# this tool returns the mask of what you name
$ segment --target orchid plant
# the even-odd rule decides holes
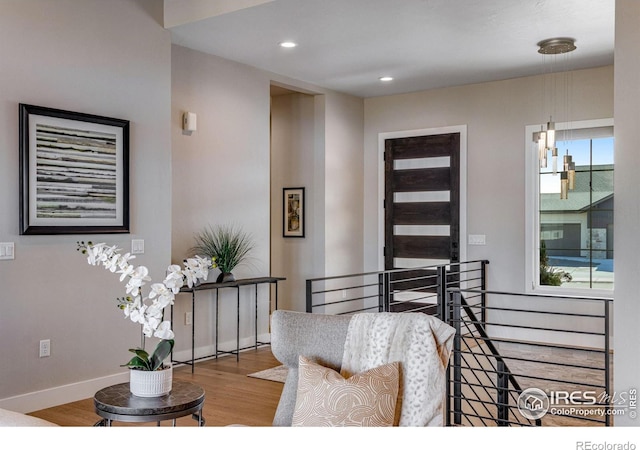
[[[144,298],[141,288],[151,280],[148,269],[144,266],[134,266],[130,262],[136,256],[121,251],[117,246],[109,246],[104,243],[93,244],[90,240],[87,244],[78,241],[78,251],[86,255],[88,263],[95,266],[101,265],[112,273],[119,273],[121,282],[126,280],[126,296],[117,299],[119,307],[130,320],[142,326],[143,344],[140,348],[129,349],[135,356],[122,366],[140,370],[152,371],[164,368],[163,362],[173,349],[174,337],[170,321],[163,320],[163,309],[174,303],[175,296],[185,284],[190,288],[201,280],[207,280],[208,269],[217,267],[215,259],[196,256],[185,260],[182,267],[174,264],[168,267],[164,282],[151,284],[148,296]],[[144,337],[148,338],[155,337],[161,339],[151,356],[144,348]]]

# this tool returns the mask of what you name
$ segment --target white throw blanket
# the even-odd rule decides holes
[[[342,363],[341,374],[345,377],[391,362],[400,361],[402,370],[400,392],[401,408],[398,426],[441,426],[443,422],[443,406],[446,390],[446,369],[453,343],[455,329],[435,317],[420,313],[361,313],[353,316],[349,324]]]

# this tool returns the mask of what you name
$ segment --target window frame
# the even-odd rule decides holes
[[[541,129],[541,124],[526,125],[525,130],[525,221],[526,248],[525,253],[525,292],[538,294],[591,297],[613,298],[615,290],[574,288],[540,285],[540,258],[539,254],[540,242],[540,185],[538,153],[532,142],[532,134]],[[571,122],[567,123],[556,123],[556,130],[572,130],[614,126],[613,118],[606,118]]]

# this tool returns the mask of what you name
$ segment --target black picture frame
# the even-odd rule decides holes
[[[130,122],[125,120],[19,103],[20,224],[20,235],[30,235],[129,233],[129,140]]]
[[[283,237],[305,238],[305,187],[296,187],[294,188],[283,188]]]

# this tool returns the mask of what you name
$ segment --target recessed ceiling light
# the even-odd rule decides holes
[[[294,42],[290,41],[283,41],[285,42],[280,42],[279,45],[284,48],[292,48],[297,46],[298,45]]]
[[[389,76],[383,76],[378,79],[383,82],[388,82],[393,80],[393,77]]]

